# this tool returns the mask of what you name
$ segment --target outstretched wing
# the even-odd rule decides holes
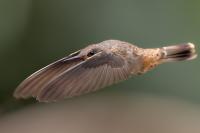
[[[14,93],[14,96],[17,98],[27,98],[32,96],[35,97],[39,94],[41,90],[49,81],[50,80],[56,76],[63,72],[72,66],[80,62],[80,60],[70,60],[70,58],[77,56],[80,52],[81,51],[77,51],[64,58],[57,61],[43,68],[38,71],[37,71],[31,75],[20,84],[17,88]]]
[[[121,80],[123,80],[127,79],[130,75],[130,70],[126,61],[121,56],[112,54],[102,53],[100,53],[95,55],[81,63],[73,67],[68,69],[67,71],[62,73],[51,81],[43,88],[41,92],[36,98],[40,101],[46,101],[46,102],[59,100],[64,98],[76,96],[84,94],[95,91],[99,89],[117,82]]]

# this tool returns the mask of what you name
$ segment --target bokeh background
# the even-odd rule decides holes
[[[26,77],[35,71],[48,64],[73,52],[90,44],[99,42],[110,39],[116,39],[136,44],[141,47],[159,47],[167,45],[185,42],[192,42],[196,44],[197,52],[200,42],[200,1],[196,0],[88,0],[22,0],[18,1],[10,0],[0,0],[0,59],[1,63],[0,68],[0,133],[23,133],[28,132],[32,133],[36,132],[49,133],[59,132],[80,133],[84,132],[91,133],[102,132],[106,133],[119,132],[155,133],[180,132],[186,133],[195,132],[200,133],[200,62],[198,58],[192,61],[166,64],[160,66],[156,69],[144,75],[136,77],[98,92],[50,104],[38,103],[33,99],[25,100],[17,100],[13,98],[12,94],[17,85]]]

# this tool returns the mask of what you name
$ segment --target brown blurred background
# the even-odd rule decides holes
[[[11,96],[17,85],[27,76],[44,66],[50,63],[92,43],[97,43],[109,39],[116,39],[136,44],[141,47],[160,47],[165,45],[186,42],[192,42],[196,44],[198,50],[200,42],[199,38],[200,32],[200,1],[196,0],[153,0],[149,1],[141,0],[86,0],[82,1],[78,0],[34,0],[22,0],[18,1],[8,0],[0,0],[0,58],[1,62],[0,69],[0,132],[4,133],[41,132],[67,132],[74,133],[85,132],[89,133],[100,132],[135,132],[139,133],[172,132],[200,132],[200,104],[200,62],[198,58],[192,61],[166,64],[142,76],[136,77],[98,92],[52,104],[43,104],[37,103],[34,99],[26,100],[16,100]]]

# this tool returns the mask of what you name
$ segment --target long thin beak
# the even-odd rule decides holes
[[[85,59],[85,57],[80,55],[75,55],[77,56],[69,57],[68,57],[62,61],[81,61]]]

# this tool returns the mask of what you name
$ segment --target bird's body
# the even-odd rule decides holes
[[[140,56],[142,53],[142,49],[134,45],[129,43],[116,40],[106,40],[108,41],[104,41],[98,44],[89,45],[86,49],[91,49],[95,48],[99,49],[103,51],[107,54],[116,55],[123,59],[124,64],[126,64],[131,70],[131,74],[137,74],[140,70],[142,63],[140,59],[142,57]]]
[[[97,44],[90,45],[85,48],[80,50],[49,65],[36,72],[30,76],[21,83],[16,90],[14,94],[15,97],[20,98],[36,97],[40,101],[47,102],[52,101],[56,101],[64,98],[76,96],[95,91],[99,89],[126,79],[131,76],[140,74],[144,73],[158,65],[164,62],[167,62],[183,60],[189,60],[195,58],[196,56],[194,45],[190,43],[160,48],[146,49],[140,48],[130,43],[116,40],[108,40]]]
[[[159,48],[149,49],[143,49],[136,46],[127,42],[125,42],[117,40],[106,40],[108,41],[104,41],[98,44],[94,44],[90,45],[84,49],[83,50],[83,54],[84,54],[91,50],[95,48],[105,52],[107,54],[117,55],[117,56],[121,57],[130,68],[130,73],[134,75],[140,74],[145,72],[153,68],[157,65],[159,64],[159,59],[161,58],[162,54],[161,50]]]

